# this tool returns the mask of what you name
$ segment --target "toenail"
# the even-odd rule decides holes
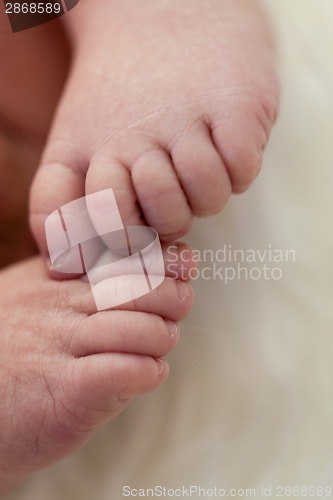
[[[48,271],[52,270],[52,266],[50,258],[48,257],[49,256],[45,257],[45,264],[48,270]]]
[[[177,323],[176,323],[172,321],[167,320],[165,321],[167,328],[168,328],[170,337],[172,337],[176,335],[178,331],[178,328]]]
[[[156,358],[156,362],[158,367],[158,374],[159,376],[163,373],[164,369],[164,361],[160,358]]]
[[[182,300],[184,300],[190,296],[190,288],[188,285],[181,281],[176,281],[178,292],[179,298]]]

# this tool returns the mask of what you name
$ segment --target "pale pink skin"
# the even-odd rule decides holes
[[[67,455],[86,441],[97,427],[119,414],[134,396],[154,389],[166,380],[169,371],[167,363],[160,359],[176,346],[179,338],[178,322],[187,315],[193,305],[193,293],[190,285],[167,277],[159,287],[147,295],[111,310],[97,312],[89,284],[79,280],[57,281],[50,279],[40,256],[9,267],[0,272],[0,343],[0,423],[0,492],[5,491],[22,477]],[[164,244],[164,253],[168,255],[167,248]],[[183,263],[190,269],[191,263]],[[175,267],[171,275],[175,276]]]
[[[98,9],[94,0],[82,0],[64,20],[74,48],[73,66],[53,124],[31,194],[30,223],[43,256],[47,254],[44,229],[45,218],[54,210],[72,200],[98,190],[113,187],[124,223],[132,225],[147,223],[155,228],[166,241],[188,233],[194,216],[206,216],[220,211],[231,195],[245,190],[259,173],[264,149],[277,113],[278,93],[272,45],[266,19],[252,0],[101,0]],[[77,281],[59,282],[49,279],[39,257],[1,271],[0,312],[1,321],[0,386],[1,408],[0,483],[4,490],[24,476],[65,456],[87,439],[96,427],[119,413],[134,395],[153,389],[167,378],[167,364],[155,361],[176,346],[179,333],[170,336],[164,318],[176,322],[187,316],[193,301],[191,288],[180,298],[176,281],[169,279],[154,292],[127,306],[127,311],[106,311],[92,315],[91,297],[88,285]],[[36,106],[16,105],[11,88],[5,101],[9,118],[20,118],[14,127],[31,146],[30,128],[37,128],[29,170],[38,159],[63,78],[65,63],[59,50],[59,82],[43,99],[51,107],[35,116]],[[40,65],[25,75],[33,93],[37,73],[40,80],[45,59],[36,37],[35,49],[40,55]]]
[[[273,51],[268,28],[264,17],[254,1],[235,0],[100,0],[97,9],[95,0],[86,0],[79,3],[65,18],[74,46],[73,68],[58,109],[31,195],[31,226],[40,248],[45,253],[44,221],[46,216],[57,208],[72,200],[105,188],[113,188],[125,224],[137,225],[143,216],[148,225],[154,227],[164,239],[178,238],[189,231],[194,215],[207,216],[220,211],[233,192],[243,192],[259,173],[262,157],[278,108],[278,86],[274,66]]]
[[[175,247],[172,248],[172,261],[168,262],[168,244],[162,244],[168,277],[160,287],[148,295],[110,311],[97,312],[88,283],[77,281],[58,282],[50,279],[41,258],[37,257],[9,267],[0,272],[0,346],[0,493],[4,492],[25,476],[65,456],[87,440],[95,428],[118,414],[134,396],[159,386],[168,377],[168,364],[159,359],[176,346],[179,338],[178,322],[186,316],[193,304],[193,293],[190,285],[176,281],[177,275],[184,280],[182,265],[190,271],[193,266],[189,261],[174,263]],[[2,232],[0,239],[0,268],[34,253],[35,249],[28,233],[27,220],[27,203],[29,184],[43,146],[51,116],[61,88],[66,65],[66,44],[60,36],[59,25],[51,29],[39,28],[31,32],[3,38],[0,48],[0,73],[9,77],[0,79],[1,128],[0,133],[0,220]],[[45,48],[52,43],[57,62],[53,72],[43,72],[48,56]],[[26,94],[19,91],[24,80]],[[187,247],[179,243],[180,254]]]

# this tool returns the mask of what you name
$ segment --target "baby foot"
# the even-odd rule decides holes
[[[0,105],[0,268],[35,253],[36,249],[28,227],[28,194],[32,179],[39,162],[53,112],[60,94],[68,64],[68,49],[64,32],[59,23],[52,23],[45,27],[13,35],[9,29],[5,14],[0,16],[1,43],[0,48]],[[48,65],[52,52],[52,66]],[[50,67],[45,71],[47,65]]]
[[[0,273],[0,343],[0,492],[4,491],[24,476],[65,456],[87,440],[95,428],[120,413],[134,396],[153,389],[166,380],[169,366],[160,358],[174,348],[179,338],[178,322],[189,312],[193,301],[192,288],[187,284],[167,277],[160,287],[149,294],[115,309],[101,312],[96,311],[89,285],[82,280],[54,281],[47,277],[41,260],[37,257],[6,269]],[[164,256],[170,254],[164,244]],[[183,263],[190,271],[191,263]]]
[[[262,154],[277,112],[278,89],[273,60],[273,50],[265,18],[255,3],[244,0],[169,0],[130,0],[100,1],[97,9],[93,0],[88,0],[79,4],[66,18],[75,46],[74,66],[64,95],[33,187],[31,201],[31,222],[34,234],[42,251],[46,252],[44,225],[47,215],[69,201],[106,188],[113,188],[124,224],[138,225],[142,211],[146,223],[155,228],[163,239],[172,239],[183,235],[190,229],[193,215],[204,216],[215,213],[223,207],[232,192],[237,193],[244,191],[258,174],[262,160]]]

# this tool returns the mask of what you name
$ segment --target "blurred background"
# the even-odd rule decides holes
[[[183,323],[181,344],[169,357],[171,375],[166,384],[153,393],[137,399],[120,417],[101,429],[86,446],[64,461],[32,477],[5,498],[21,500],[97,499],[105,500],[122,498],[122,487],[142,488],[160,485],[173,488],[194,484],[206,488],[257,488],[259,499],[261,486],[326,485],[333,486],[333,252],[333,174],[332,161],[333,139],[333,3],[329,0],[261,0],[270,17],[276,35],[282,91],[280,116],[267,149],[262,173],[247,193],[233,198],[223,213],[208,220],[198,221],[187,241],[196,248],[216,251],[228,245],[235,249],[261,251],[268,248],[294,251],[296,260],[277,264],[283,273],[280,279],[235,279],[227,284],[222,279],[206,280],[201,278],[194,280],[196,303],[193,314]],[[303,495],[304,499],[319,496]]]

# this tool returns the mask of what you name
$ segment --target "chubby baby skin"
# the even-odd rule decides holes
[[[49,278],[41,258],[35,257],[0,271],[0,338],[1,342],[0,363],[0,492],[4,492],[25,476],[60,459],[73,451],[88,439],[96,428],[120,413],[134,396],[152,390],[165,381],[168,375],[168,365],[162,358],[176,346],[179,338],[179,327],[177,323],[187,315],[193,305],[193,291],[189,284],[167,276],[159,287],[145,296],[113,309],[97,312],[89,284],[81,280],[56,281]],[[190,273],[191,263],[178,261],[179,266],[187,266]],[[177,266],[172,265],[172,276],[177,276]],[[167,246],[163,245],[167,268]]]
[[[170,240],[188,233],[194,217],[215,214],[224,206],[231,194],[244,191],[259,173],[263,153],[278,109],[278,89],[271,38],[265,17],[255,1],[240,0],[104,0],[84,0],[64,17],[73,46],[73,66],[63,94],[33,187],[31,198],[31,226],[41,251],[46,254],[44,223],[48,214],[69,201],[105,188],[113,188],[124,224],[136,225],[144,221],[158,231],[162,239]]]

